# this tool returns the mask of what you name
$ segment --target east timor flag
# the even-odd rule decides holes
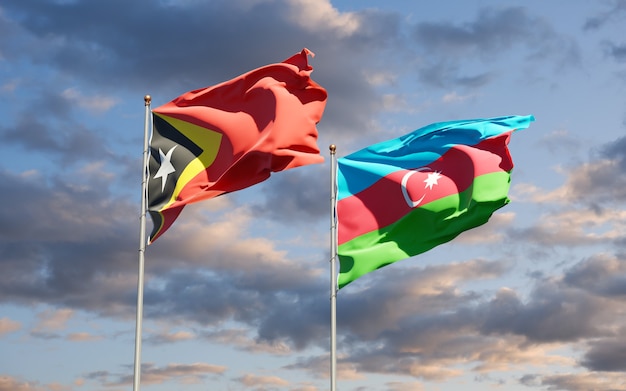
[[[398,138],[373,145],[338,160],[338,194],[337,198],[338,250],[340,269],[338,284],[341,288],[365,274],[392,263],[427,251],[454,238],[464,231],[486,223],[494,211],[509,203],[508,194],[513,163],[508,150],[509,139],[513,131],[526,128],[535,119],[531,116],[509,116],[504,117],[435,123]]]
[[[148,192],[148,209],[154,223],[149,242],[153,242],[169,228],[187,204],[211,198],[251,186],[267,179],[271,173],[305,165],[324,162],[317,145],[317,125],[323,114],[327,97],[326,90],[311,79],[312,68],[308,63],[309,50],[305,49],[284,61],[256,69],[221,84],[188,92],[168,103],[153,110],[153,129],[150,145]]]

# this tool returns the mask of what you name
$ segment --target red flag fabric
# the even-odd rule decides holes
[[[314,54],[307,49],[279,63],[264,66],[217,85],[188,92],[168,103],[153,110],[153,133],[151,138],[148,189],[148,209],[154,224],[148,243],[153,242],[170,227],[185,205],[243,189],[266,180],[272,173],[300,166],[324,162],[316,142],[318,135],[316,125],[322,118],[327,98],[327,91],[310,78],[313,69],[308,63],[308,56]]]

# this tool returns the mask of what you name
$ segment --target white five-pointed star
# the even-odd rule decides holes
[[[154,176],[154,179],[161,178],[162,180],[162,191],[163,191],[169,175],[170,174],[176,171],[171,162],[171,156],[173,152],[176,147],[176,145],[170,149],[165,155],[160,148],[159,151],[161,164],[157,172]]]
[[[426,183],[425,188],[429,188],[431,191],[433,186],[438,184],[438,179],[442,177],[441,176],[439,172],[431,172],[433,173],[428,173],[428,177],[423,181]]]

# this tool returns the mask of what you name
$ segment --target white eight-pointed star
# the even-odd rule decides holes
[[[432,173],[428,173],[428,177],[423,181],[426,183],[425,188],[428,187],[431,191],[433,186],[438,184],[438,181],[441,176],[439,172],[430,172]]]

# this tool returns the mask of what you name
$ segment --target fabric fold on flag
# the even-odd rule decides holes
[[[312,68],[308,62],[308,56],[314,54],[307,49],[279,63],[264,66],[217,85],[188,92],[153,110],[153,131],[151,135],[148,188],[148,210],[154,224],[148,243],[153,242],[169,228],[180,214],[185,205],[246,188],[266,180],[272,173],[324,161],[317,145],[318,132],[316,126],[322,118],[327,98],[327,91],[311,79]]]
[[[370,146],[338,160],[337,187],[337,238],[340,269],[337,285],[341,288],[366,274],[389,264],[427,251],[456,237],[462,232],[486,223],[494,212],[509,202],[508,193],[513,164],[508,148],[510,137],[514,131],[527,128],[535,118],[530,115],[454,121],[435,123],[398,138]]]

